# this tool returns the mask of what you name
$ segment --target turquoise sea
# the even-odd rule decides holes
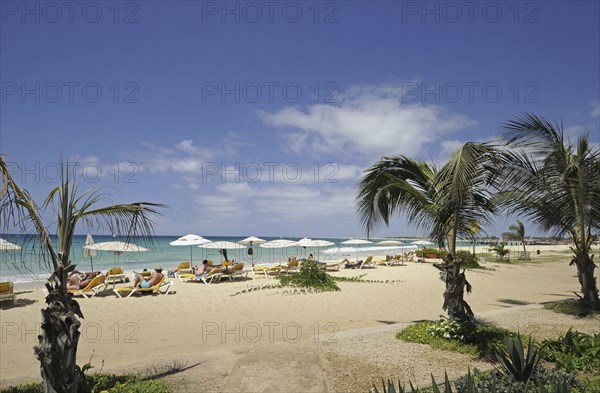
[[[88,271],[92,268],[97,271],[105,271],[116,264],[128,271],[148,269],[159,267],[166,269],[175,268],[180,261],[190,261],[190,250],[194,265],[205,259],[220,261],[222,257],[217,250],[200,248],[196,246],[172,246],[168,244],[179,236],[157,236],[153,246],[146,252],[125,253],[118,255],[106,251],[98,252],[92,259],[84,258],[83,249],[87,235],[75,235],[71,252],[71,260],[80,271]],[[312,253],[316,259],[323,261],[331,260],[364,258],[369,255],[378,255],[393,254],[416,249],[415,245],[410,245],[410,239],[405,239],[406,246],[384,247],[373,244],[384,239],[369,239],[375,243],[356,247],[339,244],[347,238],[320,238],[333,242],[334,246],[319,249],[296,247],[281,249],[267,249],[254,244],[253,255],[248,255],[248,248],[227,251],[228,258],[243,262],[249,266],[252,262],[260,264],[276,264],[287,261],[289,256],[305,257]],[[45,281],[51,270],[44,261],[40,261],[38,240],[30,238],[26,241],[20,236],[0,235],[3,239],[24,247],[20,252],[0,252],[0,280],[18,282]],[[235,236],[219,237],[203,236],[212,241],[230,241],[236,243],[247,236]],[[93,237],[95,243],[119,240],[124,240],[109,236],[97,235]],[[279,238],[258,236],[268,241]],[[133,239],[129,241],[142,246],[146,245]],[[288,238],[297,241],[301,238]]]

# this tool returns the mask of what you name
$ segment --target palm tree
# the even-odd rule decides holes
[[[554,236],[563,237],[566,233],[573,243],[572,249],[574,256],[571,264],[576,265],[584,302],[600,309],[600,303],[594,270],[596,267],[590,254],[591,246],[593,241],[592,230],[600,227],[600,149],[591,145],[587,133],[578,137],[575,145],[565,136],[562,124],[554,124],[529,112],[510,121],[505,124],[507,151],[502,168],[503,176],[496,179],[500,190],[499,200],[506,209],[525,216],[545,231],[551,231]]]
[[[408,223],[428,231],[442,249],[447,239],[449,254],[444,268],[446,275],[446,287],[444,309],[448,309],[450,318],[466,319],[472,317],[472,312],[463,298],[465,285],[470,292],[470,287],[460,269],[460,261],[454,262],[457,236],[461,235],[470,236],[473,221],[485,225],[490,223],[490,217],[496,210],[486,186],[489,172],[493,170],[492,160],[495,150],[490,144],[465,143],[440,170],[423,161],[411,159],[405,156],[385,157],[368,169],[358,185],[357,208],[368,235],[377,224],[384,223],[388,225],[392,216],[406,214]]]
[[[475,257],[476,253],[476,249],[477,235],[478,234],[480,233],[481,229],[480,225],[478,221],[474,221],[470,223],[469,228],[469,233],[471,238],[473,249],[473,254]]]
[[[61,160],[61,170],[60,185],[51,190],[42,206],[38,206],[27,191],[18,185],[10,172],[4,157],[0,154],[0,174],[1,178],[0,197],[0,218],[5,228],[18,228],[25,233],[32,225],[34,233],[39,236],[41,256],[47,262],[51,262],[52,273],[46,285],[48,292],[46,299],[47,307],[42,310],[42,333],[39,337],[39,344],[33,349],[40,364],[45,392],[77,392],[79,375],[76,371],[76,356],[79,337],[80,320],[83,316],[79,305],[67,292],[67,273],[76,269],[69,259],[73,237],[77,224],[81,221],[89,227],[106,225],[116,233],[122,233],[128,236],[139,236],[151,244],[154,234],[151,216],[158,213],[156,209],[164,205],[142,202],[101,207],[94,207],[104,196],[96,190],[79,193],[77,177],[72,165]],[[52,205],[56,218],[56,230],[58,241],[54,246],[48,227],[42,222],[42,212]]]
[[[520,220],[516,220],[516,224],[513,224],[509,226],[509,239],[512,240],[518,241],[522,242],[524,255],[525,255],[526,251],[525,242],[525,229],[524,225]]]

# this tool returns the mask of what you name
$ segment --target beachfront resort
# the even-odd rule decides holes
[[[439,1],[201,1],[0,1],[0,393],[414,393],[600,393],[600,306],[598,275],[600,242],[600,2],[583,0],[447,2]]]

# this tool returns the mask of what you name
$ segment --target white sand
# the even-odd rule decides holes
[[[237,355],[249,349],[279,343],[294,343],[328,333],[333,340],[344,331],[435,318],[444,313],[441,308],[444,285],[439,279],[437,270],[429,264],[410,263],[406,266],[358,270],[343,270],[333,275],[352,277],[366,273],[365,280],[402,280],[394,283],[340,283],[341,291],[315,294],[290,294],[290,289],[268,289],[230,296],[250,287],[278,283],[273,279],[257,278],[241,282],[223,282],[211,285],[175,283],[176,294],[119,299],[109,292],[104,296],[79,300],[84,316],[78,358],[79,365],[86,363],[91,359],[97,371],[104,361],[104,371],[123,372],[138,370],[152,364],[161,365],[177,359],[192,362],[215,358],[222,359],[220,368],[207,363],[191,377],[192,385],[208,381],[217,389],[226,380]],[[535,263],[521,265],[487,264],[493,271],[469,271],[466,276],[473,286],[473,293],[466,297],[476,314],[523,305],[571,298],[579,288],[575,268],[568,266],[568,255],[562,254],[561,262]],[[32,353],[36,342],[44,299],[41,288],[19,292],[19,307],[12,307],[3,302],[0,317],[2,336],[0,359],[0,386],[39,380],[39,365]],[[343,349],[332,349],[337,354],[349,354]],[[328,385],[338,377],[329,375]],[[523,323],[527,323],[527,313],[523,313]],[[206,374],[217,369],[217,374]]]

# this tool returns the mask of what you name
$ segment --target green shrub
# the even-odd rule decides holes
[[[319,292],[324,291],[336,291],[340,290],[333,278],[322,269],[316,261],[305,261],[302,265],[298,273],[287,276],[280,276],[279,279],[282,286],[293,286],[303,288],[308,288]]]
[[[456,393],[480,392],[485,393],[501,392],[512,393],[566,393],[579,391],[584,387],[574,374],[569,373],[559,370],[547,369],[538,365],[533,369],[532,378],[527,382],[520,382],[513,379],[511,375],[507,375],[502,373],[497,370],[483,371],[474,370],[471,376],[463,376],[455,381]],[[476,389],[472,390],[474,385]]]
[[[435,254],[437,258],[440,258],[445,255],[445,252],[441,250],[434,248],[423,248],[425,249],[417,250],[416,252],[418,256],[420,256],[424,254]]]
[[[463,250],[461,251],[457,251],[455,257],[456,260],[460,260],[461,262],[461,268],[468,269],[472,269],[481,268],[481,265],[478,263],[477,258],[475,255],[468,251]]]
[[[542,358],[548,361],[554,362],[559,367],[567,371],[594,371],[600,374],[600,333],[588,334],[583,333],[569,329],[566,333],[557,339],[545,340],[542,343]]]
[[[544,305],[544,309],[551,310],[558,313],[583,317],[600,313],[593,309],[586,303],[580,300],[574,301],[568,300],[566,301],[560,301],[547,303]]]
[[[397,333],[397,338],[405,341],[418,343],[427,344],[434,348],[459,352],[481,357],[491,360],[495,360],[494,354],[498,349],[502,347],[504,338],[507,334],[514,335],[514,334],[505,329],[489,325],[469,323],[468,322],[461,324],[457,322],[443,319],[436,322],[420,322],[410,326]],[[460,329],[456,327],[456,323],[460,325]]]

